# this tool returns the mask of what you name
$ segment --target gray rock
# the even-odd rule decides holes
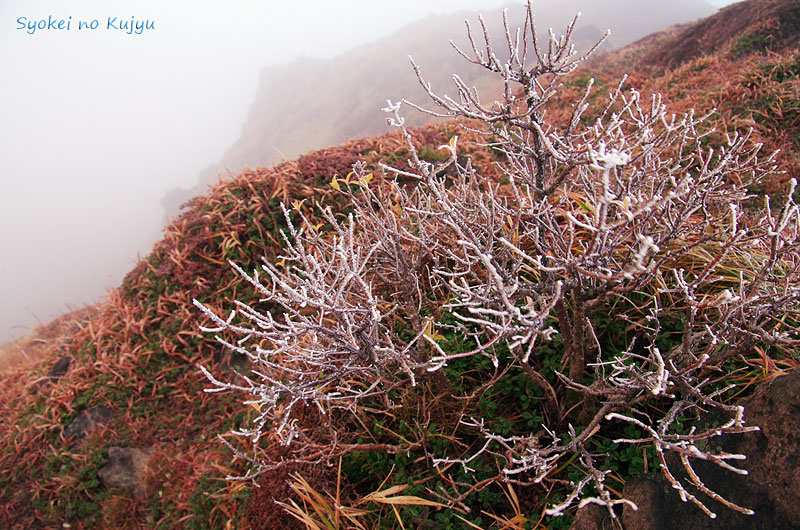
[[[110,422],[113,417],[113,412],[110,408],[103,406],[96,406],[82,412],[63,430],[63,435],[68,441],[68,446],[72,447],[82,442],[90,432],[100,426]]]
[[[249,374],[250,368],[250,360],[245,356],[235,352],[227,352],[223,357],[220,366],[227,374],[233,378],[233,382],[237,380],[239,374]]]
[[[611,517],[608,510],[596,504],[589,504],[579,509],[569,530],[610,530],[615,528]]]
[[[144,476],[148,468],[147,463],[152,449],[143,450],[139,448],[119,447],[111,447],[108,451],[108,463],[98,470],[98,476],[105,487],[121,489],[131,492],[138,496],[142,497],[146,495],[146,486],[144,482]]]
[[[718,515],[716,519],[709,519],[695,504],[683,502],[661,472],[632,478],[625,486],[623,496],[635,502],[640,507],[637,512],[625,506],[622,519],[625,530],[735,530],[800,529],[800,505],[797,501],[800,488],[800,369],[795,371],[763,384],[749,397],[739,403],[745,407],[745,418],[748,425],[758,425],[762,430],[758,432],[724,436],[715,439],[708,449],[747,455],[747,460],[736,464],[748,471],[748,476],[741,476],[708,462],[694,460],[693,465],[702,481],[713,491],[730,501],[756,511],[755,515],[744,515],[729,509],[690,486],[686,488]],[[700,424],[707,427],[722,423],[726,419],[718,414],[709,414]],[[679,461],[670,459],[670,468],[677,477],[685,479],[685,474]]]
[[[61,356],[56,362],[51,369],[49,373],[49,381],[53,383],[57,382],[60,378],[64,376],[68,370],[71,363],[71,357],[67,356]]]
[[[763,489],[757,486],[750,486],[742,482],[738,482],[738,495],[732,492],[736,487],[737,479],[747,479],[739,476],[729,477],[729,486],[723,493],[729,499],[733,499],[755,511],[755,515],[750,516],[738,513],[708,499],[698,493],[698,497],[718,515],[715,519],[711,519],[692,503],[682,503],[677,493],[663,475],[659,472],[635,477],[626,484],[623,495],[637,504],[640,510],[634,511],[626,505],[622,517],[624,530],[769,530],[778,529],[789,530],[797,528],[775,511]],[[711,487],[711,481],[708,477],[704,477],[704,482]]]

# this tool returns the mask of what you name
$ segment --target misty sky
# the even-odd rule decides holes
[[[75,307],[92,301],[119,282],[140,255],[144,256],[160,235],[162,210],[158,202],[168,188],[194,186],[199,170],[215,162],[236,139],[254,97],[259,72],[264,65],[285,63],[301,55],[327,58],[389,34],[428,14],[495,8],[509,2],[501,0],[409,0],[387,3],[372,0],[281,2],[266,0],[86,0],[0,0],[0,258],[0,341],[24,335],[37,320],[46,321],[64,311],[68,303]],[[70,30],[18,28],[23,24],[48,19],[70,22]],[[152,22],[154,28],[131,34],[123,29],[106,29],[110,17],[114,26],[127,22]],[[98,29],[78,29],[78,22],[98,20]],[[708,0],[716,6],[732,2]]]

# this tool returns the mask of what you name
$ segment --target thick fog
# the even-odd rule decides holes
[[[255,93],[259,72],[264,65],[285,63],[301,55],[326,58],[375,40],[429,14],[494,8],[508,2],[500,0],[409,0],[387,3],[372,0],[281,2],[266,0],[190,1],[136,0],[123,1],[3,0],[0,4],[0,253],[0,342],[25,335],[39,321],[45,322],[69,309],[97,301],[108,289],[117,286],[139,256],[144,256],[159,237],[164,214],[159,202],[167,189],[193,186],[200,170],[219,160],[225,149],[235,141]]]
[[[23,335],[39,320],[46,321],[66,310],[93,301],[115,285],[160,236],[163,214],[159,202],[165,191],[178,186],[192,187],[201,169],[219,160],[222,153],[237,137],[256,89],[258,74],[264,65],[286,62],[300,55],[329,57],[384,36],[429,13],[496,7],[501,1],[413,0],[388,6],[368,0],[298,3],[244,0],[224,1],[100,1],[86,2],[3,0],[0,4],[0,150],[0,247],[2,254],[0,281],[0,341]],[[97,19],[97,30],[77,25]],[[133,17],[133,30],[120,27]]]

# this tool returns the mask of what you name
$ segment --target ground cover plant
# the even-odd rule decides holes
[[[203,365],[218,379],[241,384],[232,371],[248,372],[241,360],[197,328],[210,320],[190,303],[194,297],[226,317],[235,297],[265,312],[269,304],[256,301],[261,295],[227,263],[231,260],[250,273],[264,258],[279,264],[287,225],[279,203],[286,204],[295,225],[302,230],[302,214],[329,237],[335,230],[322,213],[327,205],[340,222],[342,212],[353,212],[351,196],[365,197],[351,164],[361,159],[372,193],[398,197],[391,187],[394,173],[380,171],[381,162],[418,176],[399,175],[399,192],[411,193],[421,180],[402,130],[314,152],[274,167],[249,170],[219,183],[184,207],[183,214],[166,226],[164,237],[103,303],[3,349],[28,361],[0,370],[0,524],[4,528],[190,528],[291,528],[295,525],[346,528],[565,528],[578,503],[554,518],[543,511],[564,501],[572,486],[588,476],[577,451],[567,451],[538,486],[496,479],[506,457],[484,453],[464,466],[433,459],[467,459],[488,442],[481,430],[460,423],[482,418],[490,432],[503,437],[539,435],[545,446],[550,439],[545,426],[567,440],[570,423],[582,434],[593,408],[584,406],[579,389],[571,397],[557,372],[569,377],[562,332],[537,343],[528,363],[551,386],[559,401],[554,415],[548,395],[498,338],[495,350],[451,360],[436,372],[415,368],[416,387],[387,367],[381,385],[397,385],[383,395],[365,396],[352,412],[296,407],[295,428],[313,436],[316,446],[284,445],[267,431],[257,450],[228,431],[250,426],[259,413],[254,405],[241,405],[241,393],[210,394],[197,366]],[[562,128],[595,75],[580,127],[592,126],[625,72],[630,73],[624,93],[636,86],[642,94],[661,93],[671,112],[718,109],[697,127],[701,145],[719,150],[736,131],[751,131],[750,145],[764,142],[763,157],[780,148],[777,172],[748,189],[755,197],[740,211],[738,228],[749,227],[764,215],[763,192],[771,194],[774,212],[780,212],[798,164],[795,34],[774,33],[767,47],[738,52],[739,27],[788,28],[791,1],[759,0],[735,4],[720,12],[740,25],[709,21],[717,33],[700,26],[674,29],[621,52],[591,58],[566,77],[548,102],[545,121]],[[498,186],[501,196],[510,190],[501,136],[471,121],[472,131],[448,122],[409,131],[417,155],[447,177],[447,190],[454,190],[459,164]],[[645,439],[647,433],[631,423],[607,420],[583,440],[614,499],[632,475],[659,469],[659,456],[652,444],[615,443],[619,439]],[[794,352],[753,337],[752,344],[719,365],[707,364],[701,374],[710,390],[737,385],[716,398],[727,406],[762,383],[800,365]],[[597,353],[609,360],[626,351],[635,336],[634,354],[647,354],[642,329],[654,296],[645,289],[611,300],[591,318],[597,337],[582,383],[591,385]],[[445,294],[426,291],[418,324],[405,317],[403,306],[388,316],[398,336],[409,342],[423,329],[445,353],[467,353],[479,346],[457,330],[456,309],[441,308]],[[98,476],[113,446],[151,448],[143,497],[102,484]],[[659,292],[658,347],[662,355],[681,341],[687,309],[675,293],[673,264],[661,268],[667,291]],[[717,266],[718,280],[696,298],[736,287],[740,270],[750,282],[762,257],[755,244],[742,255],[731,251]],[[63,436],[66,426],[96,405],[113,409],[113,419],[76,445]],[[247,462],[233,462],[232,453],[214,437],[219,432],[242,453],[284,464],[248,482],[225,481],[225,475],[245,474]],[[370,279],[385,308],[397,304],[403,285],[376,277]],[[699,249],[679,264],[687,275],[702,272],[714,255]],[[672,402],[666,397],[646,397],[638,411],[657,419]],[[698,32],[711,45],[685,60],[663,50],[679,52]],[[676,431],[687,433],[695,414],[690,411],[676,420]],[[580,213],[593,205],[586,197],[572,203],[556,200]],[[666,452],[670,469],[681,473],[680,454]],[[60,377],[52,372],[65,356],[72,360]],[[431,270],[424,253],[415,258],[419,270]],[[559,330],[558,315],[552,311],[544,324]],[[731,473],[731,481],[746,487],[750,478]],[[446,146],[455,134],[456,161]],[[711,499],[709,508],[719,513],[727,509]],[[611,316],[636,315],[633,322]],[[505,48],[500,33],[496,51]],[[729,214],[720,226],[731,226]]]
[[[659,467],[679,495],[713,517],[717,507],[697,498],[700,491],[728,509],[752,513],[709,490],[691,466],[698,458],[743,475],[735,463],[746,456],[714,452],[712,439],[758,429],[744,424],[742,408],[728,402],[745,384],[735,377],[747,356],[791,357],[798,340],[798,206],[793,202],[794,180],[778,205],[750,193],[775,171],[774,159],[744,134],[731,133],[708,148],[713,131],[707,116],[670,114],[659,95],[643,96],[620,81],[587,114],[595,95],[591,78],[566,113],[548,112],[566,77],[589,55],[577,55],[571,43],[574,21],[562,37],[539,38],[530,4],[524,28],[506,30],[495,45],[482,22],[462,57],[501,76],[506,88],[500,101],[486,102],[456,75],[456,97],[440,96],[414,68],[441,116],[459,119],[466,129],[484,135],[499,169],[490,175],[459,153],[458,135],[439,147],[447,160],[422,159],[400,112],[408,102],[388,103],[386,110],[407,141],[408,167],[354,165],[346,177],[334,176],[329,184],[350,205],[341,213],[320,206],[318,218],[308,216],[299,202],[281,205],[285,221],[282,255],[253,272],[232,264],[259,295],[217,312],[197,301],[209,322],[203,329],[249,361],[253,369],[228,382],[205,371],[214,391],[242,391],[256,412],[252,422],[232,432],[241,440],[224,442],[251,465],[245,480],[293,465],[338,464],[337,499],[341,477],[366,499],[391,498],[400,482],[412,489],[389,509],[337,512],[336,519],[371,518],[377,526],[430,519],[446,525],[481,524],[494,520],[517,525],[559,524],[556,518],[577,506],[595,502],[618,515],[620,477]],[[293,487],[319,517],[329,503],[297,474]],[[690,422],[715,409],[729,418],[707,430],[695,430]],[[288,509],[311,528],[319,519],[295,503]],[[491,509],[505,496],[509,508],[502,517]],[[538,505],[541,516],[523,516]]]
[[[406,146],[398,133],[359,140],[310,154],[274,167],[248,170],[193,200],[165,231],[164,237],[102,304],[64,317],[63,331],[55,333],[53,324],[8,349],[34,344],[43,351],[29,361],[0,372],[0,414],[4,427],[0,432],[0,528],[55,528],[65,523],[74,528],[225,528],[263,528],[269,522],[252,498],[250,485],[224,482],[224,474],[244,472],[213,436],[250,420],[234,395],[218,400],[203,392],[204,382],[197,377],[200,362],[226,374],[239,362],[199,331],[200,316],[190,302],[193,296],[209,301],[247,295],[248,286],[225,262],[231,258],[251,268],[265,255],[276,255],[280,246],[279,226],[284,220],[277,205],[311,195],[335,209],[344,208],[345,198],[328,186],[331,174],[344,173],[359,158],[375,166]],[[109,446],[152,448],[147,475],[143,478],[148,494],[146,498],[102,485],[96,472],[107,464]],[[101,405],[114,411],[110,421],[75,444],[63,435],[67,426],[85,411]],[[446,140],[446,125],[420,130],[418,148]],[[57,359],[70,357],[67,371],[57,378],[50,375]]]

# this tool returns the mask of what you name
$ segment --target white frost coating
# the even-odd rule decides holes
[[[388,101],[384,109],[406,143],[402,170],[378,163],[385,173],[371,183],[366,165],[355,165],[348,177],[327,176],[353,213],[343,217],[318,204],[310,220],[299,206],[284,213],[282,266],[266,264],[266,281],[233,268],[256,288],[265,305],[235,303],[235,318],[223,318],[199,304],[210,330],[238,337],[220,344],[246,356],[254,366],[239,386],[219,381],[205,370],[213,391],[230,390],[246,393],[259,414],[250,427],[234,434],[251,438],[253,454],[267,454],[254,445],[261,436],[289,447],[287,460],[255,463],[257,472],[294,461],[323,465],[357,447],[341,417],[393,417],[395,391],[414,404],[414,384],[438,394],[424,406],[452,408],[455,397],[422,379],[463,358],[485,356],[473,380],[488,382],[466,400],[475,404],[511,373],[537,389],[537,399],[527,404],[544,418],[536,430],[515,421],[513,435],[497,435],[482,418],[460,419],[449,434],[455,441],[433,464],[458,464],[469,474],[482,459],[500,464],[489,481],[535,483],[564,491],[565,501],[546,510],[556,516],[577,505],[597,503],[614,515],[614,506],[627,502],[604,484],[608,473],[597,467],[596,438],[653,448],[672,487],[711,517],[715,515],[689,491],[706,488],[690,466],[699,459],[736,471],[737,456],[705,450],[707,438],[749,432],[741,414],[713,430],[678,429],[680,419],[711,410],[734,412],[718,382],[724,356],[765,342],[788,351],[799,343],[783,316],[800,313],[798,209],[791,199],[778,213],[766,207],[760,218],[744,222],[746,193],[770,167],[737,135],[720,154],[700,150],[704,117],[668,115],[659,95],[650,102],[620,85],[597,114],[589,116],[592,82],[574,104],[567,122],[549,123],[548,102],[561,88],[563,79],[587,56],[575,56],[570,40],[574,26],[542,48],[530,11],[524,35],[506,27],[503,53],[496,54],[483,21],[464,58],[501,76],[505,91],[497,102],[485,101],[456,74],[454,97],[436,95],[412,62],[422,86],[444,116],[491,126],[499,179],[456,154],[456,137],[442,147],[450,156],[443,162],[422,161],[399,109],[412,103]],[[576,428],[577,408],[563,396],[572,393],[598,404]],[[456,492],[445,491],[443,500],[458,506],[477,485],[468,477]],[[390,448],[401,454],[415,450],[425,437],[418,432]],[[324,418],[342,438],[324,438],[314,420]],[[582,474],[568,484],[563,464],[575,461]],[[611,346],[605,328],[620,328],[622,344]],[[680,456],[686,473],[672,475],[670,455]],[[664,317],[682,316],[680,334]],[[615,434],[627,424],[637,427],[625,439]],[[747,510],[712,495],[711,499],[746,514]],[[461,145],[475,137],[464,133]]]
[[[597,149],[591,148],[589,154],[593,167],[599,170],[608,171],[618,166],[626,165],[631,161],[631,156],[626,152],[613,148],[607,150],[604,142],[600,142]]]

